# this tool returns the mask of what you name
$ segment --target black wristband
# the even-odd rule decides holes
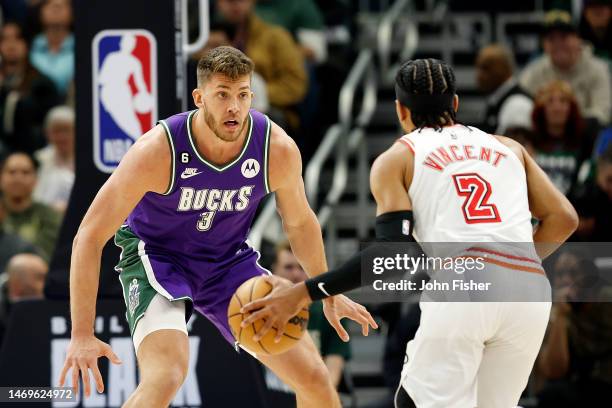
[[[376,238],[377,242],[365,249],[355,254],[347,261],[336,269],[327,272],[305,281],[306,287],[310,296],[313,301],[319,300],[355,289],[361,286],[361,262],[362,256],[368,256],[373,253],[376,254],[382,248],[382,242],[405,242],[414,241],[412,234],[413,216],[412,211],[398,211],[381,214],[376,219]]]

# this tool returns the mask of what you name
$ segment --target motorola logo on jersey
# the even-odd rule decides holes
[[[148,31],[132,29],[128,30],[102,30],[94,37],[92,47],[92,60],[94,163],[99,170],[109,173],[115,169],[123,156],[136,139],[154,126],[157,119],[157,50],[155,37]]]
[[[256,176],[259,172],[260,170],[260,165],[258,161],[254,159],[250,158],[250,159],[245,160],[242,165],[241,168],[242,175],[246,178],[252,178]]]

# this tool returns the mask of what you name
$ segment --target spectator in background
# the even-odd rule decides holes
[[[46,275],[48,271],[48,265],[39,255],[33,254],[20,254],[12,257],[7,266],[4,274],[0,274],[0,345],[1,345],[11,309],[14,303],[27,300],[42,299],[44,296],[43,292]]]
[[[282,26],[292,34],[299,44],[302,54],[307,61],[318,64],[325,62],[327,58],[327,43],[325,35],[325,29],[322,15],[316,3],[312,0],[258,0],[256,6],[256,14],[268,23]]]
[[[281,27],[267,24],[254,14],[254,0],[217,0],[216,9],[220,20],[233,27],[235,35],[231,39],[231,45],[241,50],[252,59],[255,64],[255,70],[266,82],[267,95],[271,106],[270,115],[275,121],[284,122],[294,128],[298,128],[299,122],[295,109],[295,105],[302,101],[307,89],[307,80],[303,58],[298,47],[288,32]]]
[[[553,267],[553,284],[556,300],[552,308],[549,326],[540,353],[537,364],[540,371],[548,381],[544,386],[538,397],[538,408],[569,408],[582,407],[597,408],[610,406],[609,396],[612,385],[612,305],[609,301],[612,294],[611,288],[601,280],[597,266],[590,260],[576,254],[567,252],[560,254]]]
[[[516,127],[511,127],[506,130],[503,135],[512,139],[516,141],[521,144],[532,157],[536,157],[536,151],[534,147],[533,142],[535,138],[533,133],[530,128],[518,126]]]
[[[579,215],[579,225],[575,235],[583,241],[591,241],[595,242],[602,241],[608,242],[612,241],[612,145],[608,145],[607,149],[598,158],[595,178],[582,186],[572,199],[573,202]]]
[[[40,10],[40,19],[42,27],[42,32],[34,38],[30,55],[31,62],[37,69],[49,77],[54,83],[64,99],[74,75],[74,38],[71,31],[72,17],[71,0],[43,0]]]
[[[0,191],[0,274],[3,272],[9,260],[15,255],[21,253],[36,253],[35,247],[30,243],[24,240],[20,237],[14,234],[6,232],[5,233],[3,225],[7,214],[4,204],[1,189]]]
[[[288,30],[296,41],[304,58],[308,85],[304,98],[296,109],[299,119],[300,128],[293,131],[297,140],[303,158],[307,162],[320,143],[323,135],[322,130],[319,126],[321,89],[319,79],[324,72],[319,72],[327,60],[327,46],[326,33],[323,18],[319,9],[314,0],[256,0],[256,14],[268,23],[278,25]]]
[[[37,164],[32,156],[22,152],[17,152],[9,155],[5,160],[0,168],[0,188],[3,192],[4,206],[7,212],[7,216],[5,220],[5,230],[16,234],[25,240],[35,245],[48,261],[52,255],[56,242],[61,222],[61,216],[49,206],[34,201],[32,195],[37,179],[36,172]]]
[[[329,324],[324,316],[322,302],[313,302],[310,308],[310,315],[308,325],[308,331],[320,352],[329,371],[333,384],[337,388],[342,378],[345,363],[351,356],[350,344],[342,341],[337,334],[334,328]],[[283,241],[276,246],[276,258],[273,264],[272,269],[273,274],[288,279],[294,283],[298,283],[307,279],[307,276],[294,255],[288,241]]]
[[[606,63],[593,55],[591,47],[583,44],[572,22],[570,14],[564,11],[555,10],[546,14],[544,29],[543,43],[545,54],[534,61],[525,68],[520,77],[520,85],[534,96],[540,86],[553,79],[566,80],[574,90],[579,106],[585,117],[597,119],[602,124],[609,123],[612,104],[610,74]]]
[[[569,193],[575,185],[581,164],[590,157],[594,141],[593,133],[588,128],[582,117],[574,94],[569,84],[559,80],[553,80],[538,91],[535,100],[535,106],[532,114],[534,135],[533,144],[536,152],[535,159],[559,190],[565,194]]]
[[[47,111],[58,102],[58,95],[53,83],[30,64],[28,58],[28,46],[21,26],[14,22],[7,22],[0,30],[0,141],[9,150],[22,150],[31,152],[46,145],[41,130],[43,120]]]
[[[612,0],[584,0],[584,7],[579,27],[579,32],[581,37],[593,46],[595,55],[608,61],[608,63],[612,62]]]
[[[195,72],[198,60],[205,54],[212,49],[221,46],[232,46],[231,40],[235,35],[235,27],[229,24],[220,22],[214,22],[210,25],[208,41],[201,51],[195,54],[189,62],[191,68],[189,70]],[[251,76],[251,89],[254,95],[251,107],[263,113],[268,113],[270,108],[265,81],[259,73],[253,72]],[[190,85],[190,89],[197,87],[196,79],[198,77],[194,74],[189,76],[189,81],[193,81]]]
[[[503,134],[510,127],[531,127],[531,113],[533,109],[533,101],[526,91],[522,89],[513,75],[514,69],[514,64],[512,55],[508,49],[498,44],[492,44],[481,49],[476,60],[476,81],[481,91],[487,95],[485,118],[483,130],[490,133]]]
[[[9,302],[13,303],[19,301],[34,299],[42,299],[44,296],[43,292],[45,279],[48,269],[48,264],[43,258],[35,254],[18,254],[11,258],[6,268],[5,272],[8,276],[7,283],[7,295]]]
[[[34,200],[52,207],[60,213],[64,213],[70,196],[75,176],[75,154],[74,149],[75,117],[73,109],[66,106],[59,106],[52,109],[48,114],[45,120],[45,130],[49,145],[35,153],[35,157],[40,164],[38,171],[38,181],[33,194]]]

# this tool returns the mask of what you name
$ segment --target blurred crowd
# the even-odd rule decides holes
[[[70,0],[2,0],[0,4],[0,249],[0,344],[12,304],[19,301],[42,298],[45,279],[75,178],[75,167],[74,58],[74,45],[72,7]]]
[[[612,153],[610,118],[612,107],[610,36],[612,32],[612,2],[608,0],[585,0],[579,25],[567,10],[552,10],[546,13],[541,32],[543,52],[517,73],[512,51],[499,44],[488,45],[479,51],[475,64],[477,85],[486,98],[486,108],[481,126],[484,130],[513,138],[521,142],[559,189],[570,198],[579,213],[580,225],[572,241],[612,241],[611,215],[612,195],[612,175],[608,164]]]
[[[0,257],[0,345],[6,319],[14,302],[43,297],[43,284],[75,178],[74,43],[71,0],[0,0]],[[612,84],[612,0],[582,0],[582,9],[556,8],[556,1],[544,2],[550,7],[541,24],[541,52],[519,68],[512,50],[501,44],[489,44],[480,50],[474,63],[475,80],[485,103],[480,123],[472,123],[489,132],[507,136],[520,141],[559,189],[569,197],[579,213],[580,223],[572,241],[612,241]],[[284,127],[300,146],[305,163],[314,153],[326,128],[337,120],[338,93],[357,52],[355,2],[342,0],[216,0],[210,2],[210,34],[207,44],[189,61],[189,80],[194,82],[197,59],[208,50],[219,45],[231,45],[244,51],[255,63],[253,106]],[[576,302],[586,280],[592,289],[598,267],[583,253],[563,253],[552,264],[554,286],[560,287],[547,336],[534,374],[541,407],[600,406],[595,402],[612,384],[612,312],[606,303]],[[398,382],[406,344],[419,327],[419,308],[396,305],[376,309],[388,326],[383,366],[384,380],[391,395]],[[326,324],[320,305],[312,306],[310,328],[338,387],[352,389],[345,364],[351,357],[350,346],[341,343]],[[278,246],[272,271],[296,282],[306,277],[286,242]],[[450,2],[451,6],[460,4],[459,10],[491,10],[489,1]],[[189,0],[190,10],[197,10],[197,1]],[[584,394],[594,399],[584,406]],[[197,13],[189,13],[196,27]],[[380,401],[379,407],[390,406],[388,401]]]

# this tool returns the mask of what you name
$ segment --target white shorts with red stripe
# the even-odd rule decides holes
[[[456,302],[430,301],[424,292],[420,305],[422,314],[419,328],[414,339],[408,343],[406,353],[407,360],[403,368],[400,386],[405,389],[418,408],[507,408],[516,407],[527,382],[542,343],[550,312],[550,285],[540,266],[527,258],[513,259],[497,254],[488,254],[484,276],[494,276],[496,282],[504,284],[510,293],[530,287],[534,296],[533,301],[518,301]],[[474,250],[468,256],[479,255]]]

